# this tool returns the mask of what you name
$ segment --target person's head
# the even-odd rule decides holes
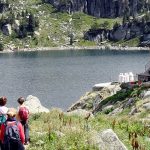
[[[3,97],[0,97],[0,106],[2,106],[6,105],[7,101],[7,99],[4,95]]]
[[[19,97],[18,100],[17,100],[20,105],[22,105],[25,101],[24,97]]]
[[[8,118],[14,118],[16,116],[17,112],[15,108],[9,108],[7,114]]]

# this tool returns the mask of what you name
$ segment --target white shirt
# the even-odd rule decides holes
[[[0,114],[5,114],[3,115],[7,114],[8,110],[9,109],[5,106],[0,106]]]

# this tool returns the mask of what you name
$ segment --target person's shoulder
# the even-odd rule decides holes
[[[8,108],[5,106],[0,106],[0,113],[5,114],[8,112]]]
[[[24,107],[28,109],[29,109],[29,107],[23,104],[23,105],[20,106],[20,108],[24,108]]]

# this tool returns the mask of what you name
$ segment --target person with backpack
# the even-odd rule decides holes
[[[7,98],[4,96],[0,98],[0,127],[1,125],[1,124],[5,122],[7,118],[7,114],[8,108],[5,106],[7,102]]]
[[[16,117],[16,112],[17,112],[14,108],[10,108],[7,113],[7,118],[6,122],[2,124],[1,129],[0,138],[2,142],[3,146],[2,150],[25,150],[23,143],[24,143],[25,138],[23,129],[22,124],[18,121],[17,121],[15,117]]]
[[[7,118],[7,114],[8,108],[5,106],[7,102],[7,98],[4,96],[2,97],[0,97],[0,131],[1,129],[1,125],[5,122]],[[0,146],[2,150],[2,143],[0,140]]]
[[[25,99],[23,97],[19,97],[17,101],[18,101],[19,105],[20,105],[18,109],[18,114],[20,121],[24,128],[25,140],[25,141],[24,145],[28,145],[29,143],[29,125],[28,124],[29,112],[28,108],[24,105]]]

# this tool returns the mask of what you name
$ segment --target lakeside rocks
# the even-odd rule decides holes
[[[146,112],[150,110],[150,89],[148,88],[141,93],[140,95],[136,95],[134,94],[129,97],[119,99],[119,97],[117,101],[117,95],[116,97],[115,95],[116,99],[110,100],[112,99],[106,99],[116,93],[111,91],[119,91],[118,93],[119,95],[124,93],[129,92],[125,89],[121,89],[120,86],[121,85],[116,85],[113,88],[109,86],[98,90],[99,91],[94,91],[88,92],[83,96],[74,104],[68,109],[68,112],[73,112],[71,111],[78,113],[78,110],[85,110],[94,114],[101,112],[105,114],[109,114],[110,116],[114,116],[121,113],[122,112],[127,109],[129,109],[129,111],[128,115],[131,116],[140,114]],[[143,84],[145,88],[145,85],[149,85],[149,83],[145,83]],[[134,90],[133,93],[135,92]]]
[[[106,50],[121,51],[136,51],[134,52],[139,51],[149,51],[150,49],[150,47],[129,47],[125,46],[127,47],[115,46],[108,45],[106,46],[79,46],[81,47],[77,46],[69,46],[53,47],[41,47],[29,48],[31,47],[25,48],[21,48],[17,47],[16,49],[16,47],[13,49],[9,48],[9,44],[8,47],[2,51],[0,51],[0,53],[7,53],[12,52],[29,51],[27,52],[36,51],[44,51],[59,50],[63,50],[61,51],[66,50]]]
[[[94,91],[88,92],[83,96],[74,104],[67,110],[68,112],[71,111],[78,109],[84,109],[88,111],[95,112],[97,111],[97,109],[103,100],[110,96],[111,96],[121,89],[120,86],[120,84],[116,83],[113,84],[115,85],[110,85],[106,87],[104,87],[97,91]]]
[[[48,109],[43,106],[42,106],[40,101],[37,97],[30,95],[26,98],[26,101],[24,102],[25,106],[27,106],[29,108],[29,112],[34,114],[35,113],[45,112],[48,113],[49,111],[49,109]]]

